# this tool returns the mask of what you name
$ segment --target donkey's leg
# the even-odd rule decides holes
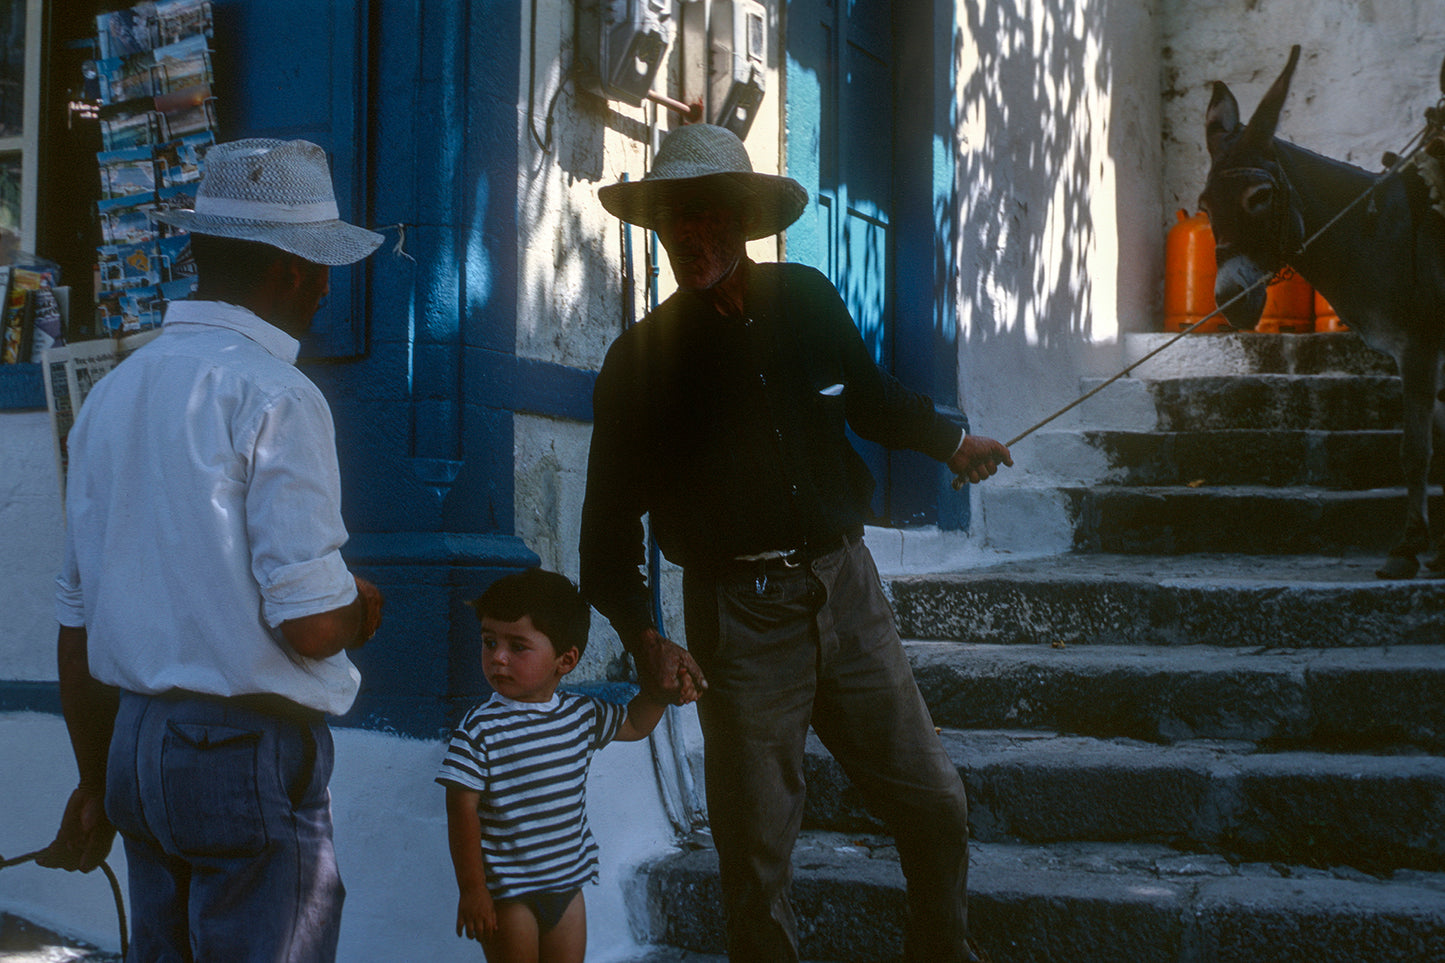
[[[1445,463],[1445,442],[1445,345],[1441,345],[1433,388],[1439,389],[1434,407],[1434,449],[1435,457]],[[1433,556],[1425,565],[1433,577],[1445,577],[1445,525],[1441,524],[1441,519],[1437,517],[1434,521],[1436,531],[1435,550]],[[1442,473],[1437,473],[1436,477],[1442,477]]]
[[[1412,578],[1419,570],[1418,556],[1429,548],[1427,480],[1430,463],[1432,423],[1434,415],[1436,354],[1432,344],[1424,353],[1417,344],[1408,343],[1399,360],[1403,398],[1401,459],[1407,494],[1406,524],[1402,538],[1391,550],[1383,566],[1375,573],[1382,578]]]

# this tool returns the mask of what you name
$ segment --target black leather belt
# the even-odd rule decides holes
[[[861,537],[861,533],[849,532],[818,544],[800,548],[784,550],[773,550],[755,554],[739,556],[727,561],[722,567],[725,571],[751,575],[766,572],[781,572],[801,569],[816,559],[848,547]]]

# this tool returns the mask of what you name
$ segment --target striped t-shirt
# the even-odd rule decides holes
[[[496,695],[470,710],[452,736],[436,782],[479,792],[481,842],[489,890],[494,899],[512,899],[529,893],[567,890],[593,880],[598,872],[598,847],[587,823],[585,807],[586,775],[593,753],[615,737],[627,715],[625,706],[574,693],[558,692],[548,703],[521,703]]]

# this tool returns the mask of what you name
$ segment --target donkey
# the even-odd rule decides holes
[[[1402,466],[1407,488],[1405,532],[1376,574],[1382,578],[1412,578],[1419,570],[1418,556],[1430,547],[1427,485],[1437,393],[1445,388],[1445,218],[1431,209],[1427,184],[1412,170],[1385,178],[1273,137],[1299,55],[1297,47],[1246,125],[1241,125],[1238,104],[1224,82],[1216,82],[1206,116],[1206,138],[1212,164],[1199,205],[1209,216],[1216,241],[1216,302],[1221,305],[1286,264],[1311,283],[1370,347],[1395,358],[1403,388]],[[1262,284],[1223,312],[1234,328],[1254,328],[1261,315],[1266,296]],[[1368,189],[1374,193],[1304,248],[1305,241]],[[1428,568],[1445,575],[1445,538],[1443,534]],[[1438,416],[1445,425],[1444,403]]]

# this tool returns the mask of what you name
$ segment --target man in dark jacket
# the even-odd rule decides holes
[[[981,481],[1012,460],[1003,444],[968,434],[875,365],[834,286],[814,268],[784,263],[753,263],[745,242],[780,232],[802,212],[808,194],[790,178],[753,172],[743,143],[723,128],[694,124],[669,133],[645,179],[605,186],[599,196],[610,213],[658,232],[680,290],[612,345],[595,387],[594,425],[581,537],[581,586],[636,660],[642,684],[675,697],[684,673],[709,689],[701,702],[709,818],[720,860],[732,961],[797,961],[795,923],[789,902],[790,858],[803,813],[803,744],[810,724],[895,835],[910,894],[905,954],[913,963],[955,963],[979,959],[969,948],[966,917],[967,807],[961,779],[941,745],[910,670],[874,565],[860,537],[874,481],[845,436],[848,425],[865,439],[929,454],[969,481]],[[643,576],[643,514],[667,558],[683,567],[687,650],[663,638],[654,622]]]

